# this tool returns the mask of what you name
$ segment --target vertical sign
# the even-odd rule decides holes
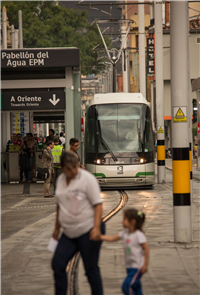
[[[154,70],[154,38],[147,38],[147,75],[150,76],[154,76],[155,71]]]
[[[25,136],[29,131],[29,112],[17,112],[15,113],[11,113],[11,127],[12,133],[21,133],[22,136]]]

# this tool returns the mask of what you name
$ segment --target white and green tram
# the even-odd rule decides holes
[[[154,147],[150,109],[150,105],[140,93],[108,93],[106,94],[95,94],[87,110],[85,126],[85,163],[86,169],[95,175],[98,180],[101,187],[114,188],[119,188],[139,186],[152,186],[154,183],[154,177],[155,173],[154,169]]]

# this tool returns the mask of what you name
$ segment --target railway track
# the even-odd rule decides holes
[[[79,295],[78,288],[78,266],[80,258],[80,254],[79,252],[75,254],[75,255],[70,262],[70,263],[67,268],[68,276],[68,280],[69,284],[68,285],[68,289],[69,295]],[[110,219],[122,209],[126,204],[128,200],[128,196],[123,190],[119,190],[121,191],[118,191],[120,195],[120,198],[118,203],[116,207],[115,207],[102,217],[102,221],[105,222],[106,222]]]

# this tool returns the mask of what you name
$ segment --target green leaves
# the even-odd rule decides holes
[[[9,24],[14,25],[16,30],[18,27],[18,11],[22,9],[23,27],[23,36],[24,48],[34,48],[57,47],[78,47],[80,50],[81,65],[82,69],[82,74],[97,73],[97,69],[93,66],[98,66],[97,55],[93,49],[98,43],[102,49],[103,45],[97,29],[95,25],[91,26],[88,20],[88,11],[80,10],[67,9],[63,6],[56,6],[53,2],[47,1],[1,1],[1,8],[6,7]]]

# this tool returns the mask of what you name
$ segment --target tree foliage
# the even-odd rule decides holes
[[[48,1],[1,1],[1,9],[4,5],[7,10],[7,14],[10,25],[14,25],[17,30],[18,26],[18,11],[22,9],[23,25],[23,42],[25,48],[39,48],[62,47],[78,47],[80,50],[80,54],[82,70],[82,74],[97,73],[96,66],[98,66],[97,55],[93,49],[98,43],[103,49],[103,45],[97,29],[95,25],[91,25],[88,21],[88,11],[80,10],[67,9],[63,6],[55,5],[55,3]],[[108,38],[105,42],[109,43]]]

